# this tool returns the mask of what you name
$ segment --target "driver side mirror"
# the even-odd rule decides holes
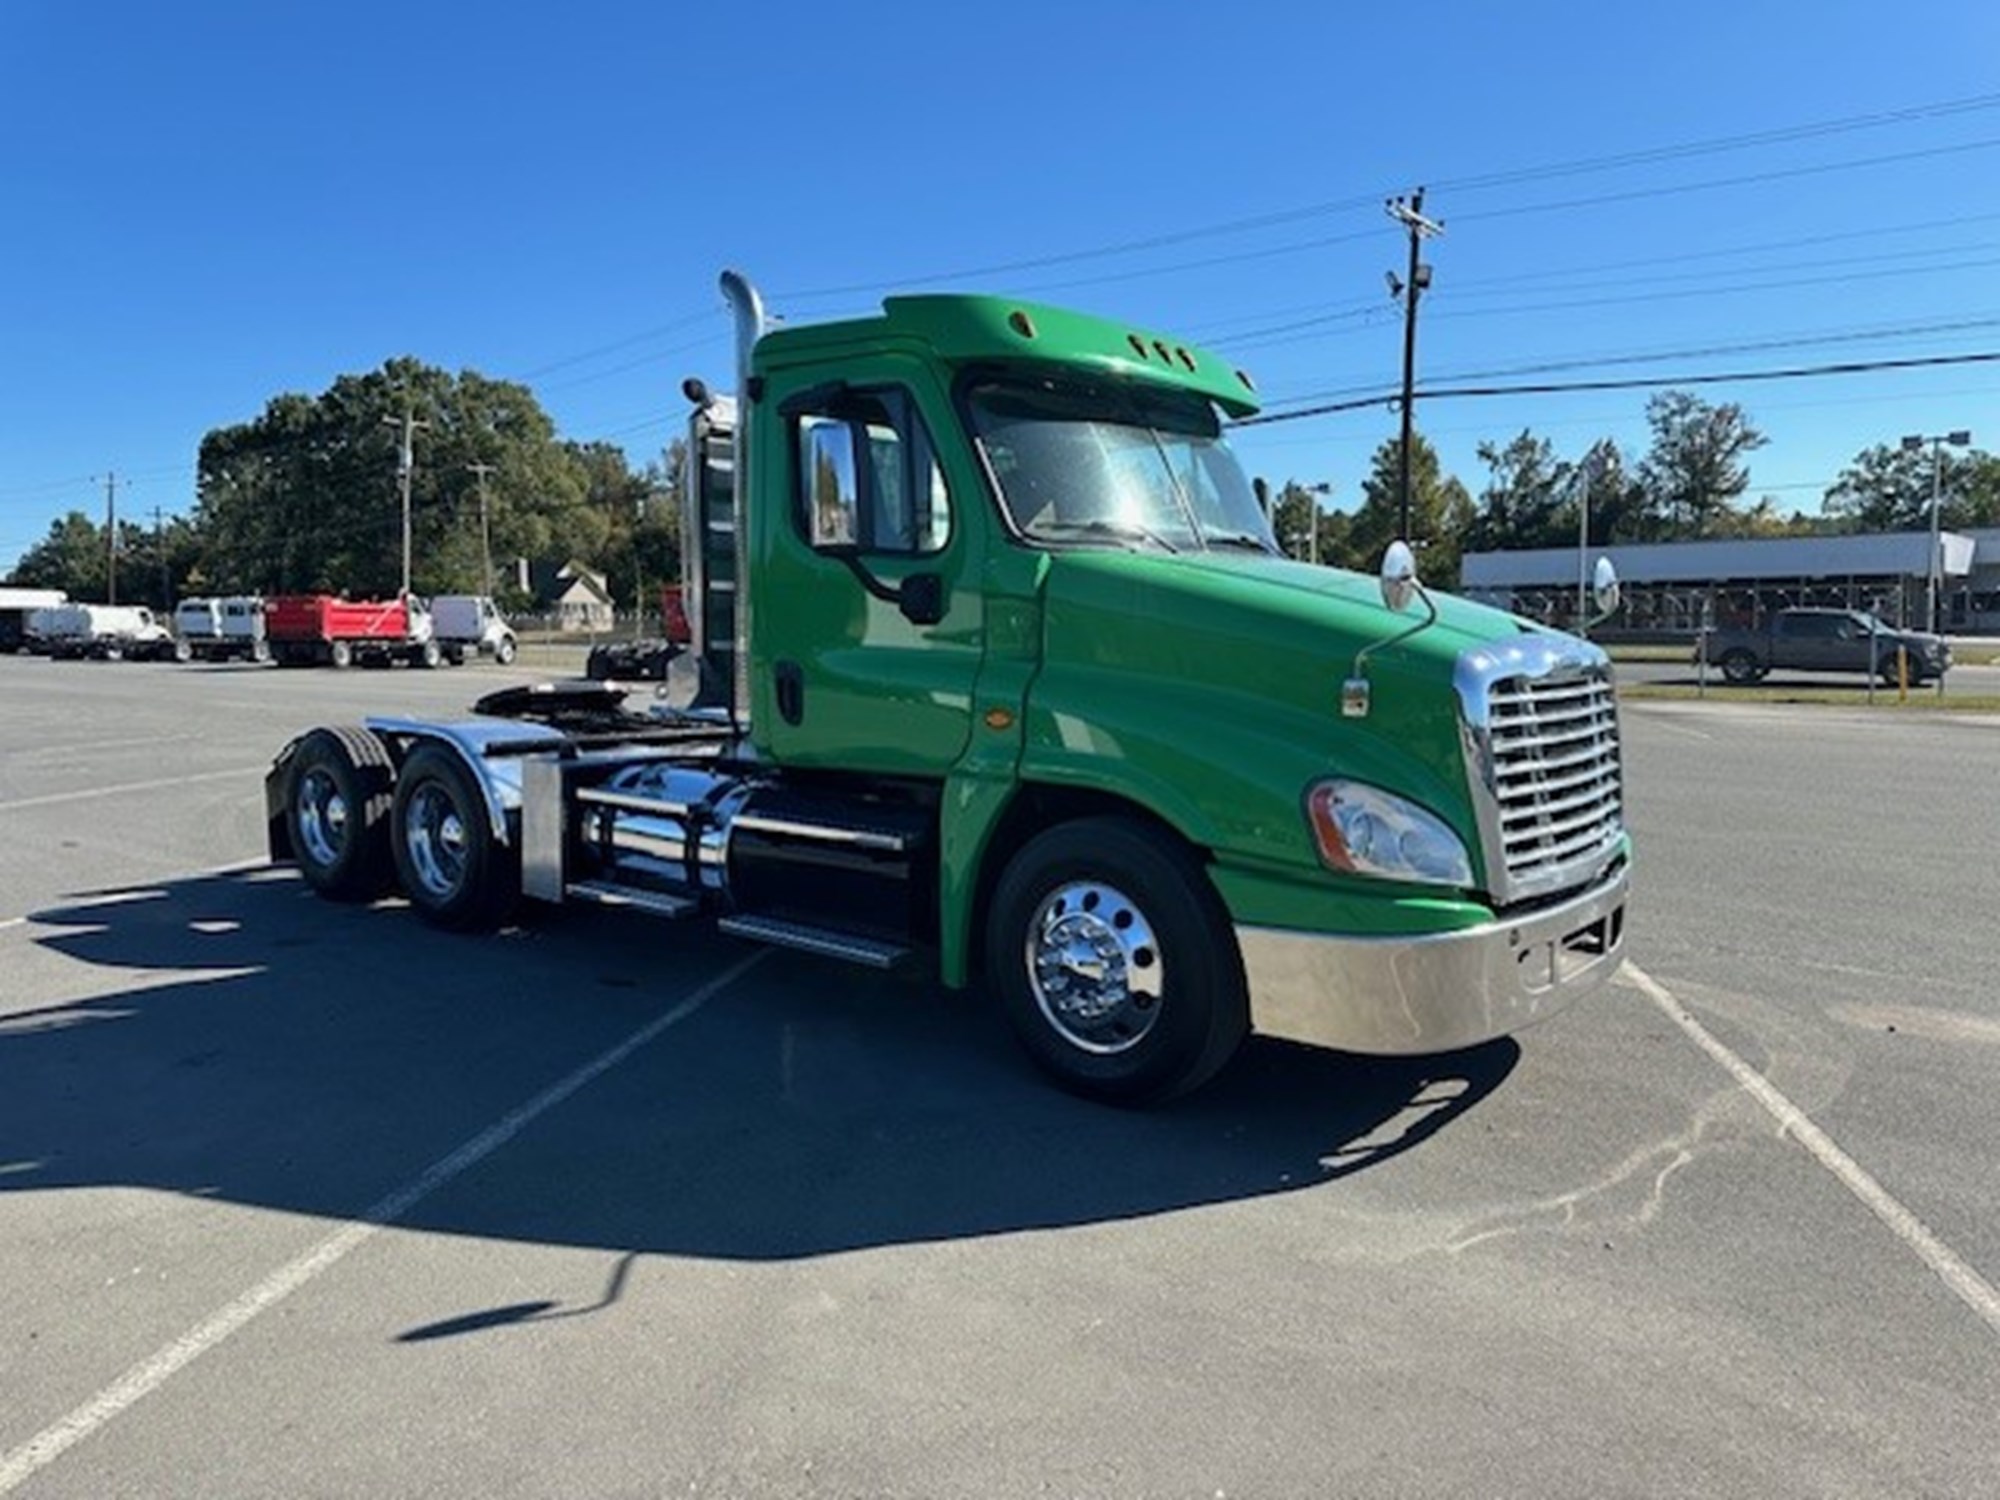
[[[927,626],[941,622],[946,612],[945,580],[937,573],[919,572],[905,577],[898,590],[897,601],[900,612],[913,624]]]

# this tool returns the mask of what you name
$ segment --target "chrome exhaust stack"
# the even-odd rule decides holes
[[[749,640],[752,606],[751,568],[747,564],[750,438],[757,393],[753,389],[753,358],[755,346],[768,326],[763,301],[755,286],[741,273],[732,269],[722,272],[719,286],[735,318],[736,404],[733,440],[733,497],[739,564],[736,572],[734,678],[732,696],[736,729],[747,734],[750,728]]]

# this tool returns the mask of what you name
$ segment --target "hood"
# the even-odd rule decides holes
[[[1199,783],[1206,791],[1205,820],[1184,826],[1191,836],[1248,854],[1310,862],[1299,809],[1310,782],[1331,775],[1348,775],[1412,798],[1447,818],[1476,849],[1455,676],[1461,656],[1479,649],[1564,644],[1587,660],[1604,661],[1598,649],[1487,606],[1436,593],[1437,622],[1390,646],[1427,617],[1421,606],[1391,613],[1373,577],[1248,553],[1170,553],[1076,549],[1047,554],[1042,668],[1033,692],[1048,750],[1116,756],[1128,766],[1157,764],[1161,788]],[[1372,701],[1364,719],[1341,715],[1342,687],[1365,646]],[[1073,759],[1062,773],[1081,778],[1088,770]]]

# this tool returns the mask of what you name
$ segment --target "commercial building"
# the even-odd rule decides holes
[[[1927,621],[1931,584],[1931,538],[1927,531],[1879,534],[1610,545],[1581,554],[1576,547],[1465,554],[1462,560],[1461,592],[1561,627],[1575,620],[1581,569],[1601,555],[1610,557],[1622,582],[1625,602],[1614,624],[1620,630],[1646,634],[1691,635],[1704,625],[1751,624],[1772,610],[1800,605],[1853,607],[1872,611],[1889,623],[1921,627]],[[1980,529],[1940,535],[1939,620],[1949,633],[2000,633],[2000,529]]]

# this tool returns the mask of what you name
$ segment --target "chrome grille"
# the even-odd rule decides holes
[[[1564,890],[1594,876],[1623,833],[1620,735],[1608,660],[1588,643],[1549,638],[1534,643],[1472,653],[1460,662],[1458,685],[1467,726],[1466,751],[1479,808],[1487,874],[1494,898],[1504,903]]]

